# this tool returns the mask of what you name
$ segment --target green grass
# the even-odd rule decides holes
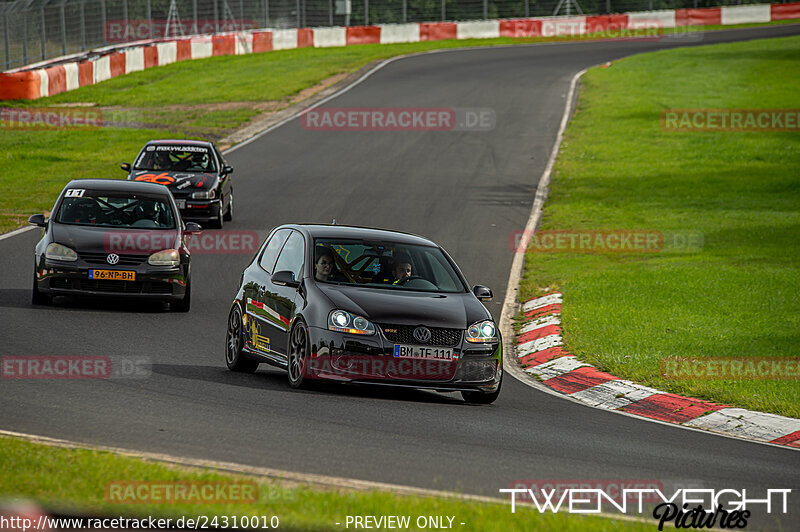
[[[563,320],[566,348],[578,357],[616,375],[665,390],[757,410],[800,418],[800,388],[795,381],[668,381],[658,374],[663,357],[800,357],[800,134],[783,132],[678,132],[662,130],[659,120],[662,110],[672,108],[799,109],[800,105],[800,38],[792,37],[658,52],[624,59],[605,69],[590,69],[583,78],[577,109],[565,135],[543,217],[542,230],[646,229],[701,232],[703,249],[645,254],[528,253],[521,293],[524,300],[548,287],[558,287],[564,294]]]
[[[208,470],[178,468],[159,463],[97,451],[52,447],[9,438],[0,438],[0,498],[18,497],[35,500],[47,509],[84,515],[140,517],[153,516],[176,519],[181,517],[212,516],[278,516],[281,529],[310,531],[343,530],[347,515],[409,515],[413,523],[417,516],[454,516],[454,529],[486,532],[523,530],[588,531],[620,530],[651,531],[655,522],[634,523],[594,516],[542,513],[520,506],[512,515],[509,503],[488,503],[445,498],[397,495],[386,492],[367,492],[325,489],[253,477],[227,475]],[[257,501],[219,504],[111,504],[106,499],[107,484],[130,481],[164,483],[183,482],[220,483],[257,481]]]
[[[124,177],[116,163],[130,162],[144,143],[151,138],[205,138],[216,140],[223,138],[258,114],[248,103],[273,102],[279,107],[289,105],[290,100],[301,92],[335,75],[352,72],[372,61],[410,53],[446,48],[503,45],[564,40],[557,38],[500,38],[427,42],[390,45],[365,45],[323,49],[305,48],[239,56],[223,56],[171,64],[126,75],[91,86],[30,102],[0,102],[1,106],[41,108],[54,105],[89,104],[103,107],[103,119],[106,124],[122,121],[135,124],[132,128],[104,127],[97,131],[26,131],[4,130],[0,136],[0,187],[5,193],[0,199],[0,233],[25,225],[28,215],[50,209],[58,193],[69,180],[88,177]],[[208,104],[223,104],[227,102],[244,102],[244,106],[236,109],[209,109]],[[710,26],[696,29],[730,29],[734,26]],[[686,29],[669,29],[669,33]],[[593,38],[585,35],[580,40]]]

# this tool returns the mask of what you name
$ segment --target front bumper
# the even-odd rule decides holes
[[[139,299],[155,299],[169,301],[178,301],[184,298],[186,290],[186,278],[183,265],[175,268],[160,268],[143,265],[115,267],[105,267],[101,265],[87,264],[80,260],[74,263],[65,264],[43,259],[36,268],[35,273],[37,288],[41,293],[52,296],[60,296],[117,297]],[[135,281],[89,279],[89,269],[107,269],[131,271],[136,272]]]
[[[394,356],[394,343],[390,341],[379,331],[373,336],[362,337],[309,326],[309,333],[312,346],[312,354],[306,365],[305,378],[351,383],[390,385],[448,391],[473,391],[494,392],[499,385],[502,375],[502,341],[491,344],[480,345],[467,343],[463,338],[453,349],[453,361],[398,358]]]

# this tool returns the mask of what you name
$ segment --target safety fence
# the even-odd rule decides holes
[[[262,28],[292,28],[338,26],[357,26],[419,22],[480,20],[567,15],[583,15],[694,8],[758,3],[755,0],[253,0],[0,0],[0,66],[5,70],[114,44],[167,37],[176,37]]]

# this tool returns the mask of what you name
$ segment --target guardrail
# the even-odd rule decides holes
[[[304,47],[331,47],[375,43],[381,44],[476,38],[559,36],[568,35],[577,36],[600,32],[626,37],[619,32],[701,25],[728,25],[792,19],[800,19],[800,2],[781,4],[761,4],[712,8],[667,10],[604,15],[502,19],[455,22],[437,22],[281,29],[262,29],[175,38],[150,39],[103,48],[0,74],[0,100],[35,99],[98,83],[117,76],[179,61],[223,55],[236,55]]]
[[[764,0],[246,0],[0,0],[0,69],[5,70],[100,47],[149,39],[250,30],[260,28],[289,28],[380,25],[419,22],[486,20],[567,15],[589,15],[760,3]]]

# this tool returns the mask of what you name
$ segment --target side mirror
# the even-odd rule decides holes
[[[30,224],[42,227],[47,227],[47,222],[43,214],[36,214],[29,217],[28,222]]]
[[[194,234],[202,232],[202,227],[198,224],[194,222],[187,222],[185,223],[184,232],[187,234]]]
[[[472,290],[474,294],[479,300],[483,301],[487,301],[493,299],[493,295],[492,291],[488,287],[480,285],[475,285]]]
[[[223,167],[223,173],[225,174],[229,174],[233,173],[234,170],[232,166],[227,165]]]
[[[295,279],[293,273],[290,271],[279,271],[272,275],[271,279],[272,283],[281,286],[287,286],[291,288],[296,288],[300,286],[300,282]]]
[[[121,169],[127,172],[130,172],[131,170],[131,165],[128,163],[121,163],[120,166]]]

